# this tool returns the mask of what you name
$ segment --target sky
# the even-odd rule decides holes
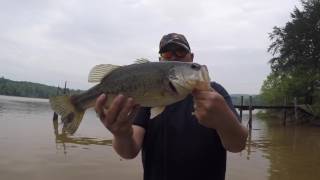
[[[223,85],[230,94],[258,94],[264,81],[271,70],[268,62],[272,56],[267,50],[270,43],[269,34],[274,26],[283,27],[290,19],[290,14],[296,5],[299,9],[301,5],[300,0],[196,0],[192,1],[182,0],[99,0],[27,0],[0,0],[1,4],[0,9],[0,76],[14,80],[36,82],[60,87],[67,81],[68,87],[76,89],[87,89],[94,85],[87,82],[90,69],[98,64],[106,64],[125,65],[133,63],[136,58],[147,58],[153,61],[158,61],[158,53],[159,41],[163,35],[173,32],[184,34],[188,40],[195,57],[194,62],[207,65],[211,79]]]

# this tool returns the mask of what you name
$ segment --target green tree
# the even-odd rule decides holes
[[[276,103],[283,99],[286,96],[290,98],[298,97],[299,103],[314,104],[314,101],[319,101],[317,94],[318,93],[315,87],[320,78],[320,0],[308,0],[304,1],[301,1],[303,7],[301,10],[296,7],[291,14],[291,20],[283,27],[274,27],[273,32],[269,34],[272,42],[268,50],[274,56],[270,61],[272,72],[265,81],[261,89],[262,95],[263,98],[270,103]]]

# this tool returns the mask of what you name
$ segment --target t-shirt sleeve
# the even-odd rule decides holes
[[[240,121],[240,117],[239,115],[235,109],[230,96],[223,86],[215,82],[212,82],[211,85],[219,94],[223,96],[229,107],[238,118]]]
[[[147,129],[147,123],[150,117],[150,108],[146,107],[141,107],[133,121],[133,125],[137,125],[143,127],[145,129]]]

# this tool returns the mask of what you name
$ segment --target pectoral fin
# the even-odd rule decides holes
[[[162,107],[155,107],[151,108],[150,113],[150,119],[152,119],[159,115],[160,114],[165,110],[165,106],[160,106]]]

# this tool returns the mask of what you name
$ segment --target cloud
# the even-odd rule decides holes
[[[271,56],[266,51],[269,44],[268,33],[272,31],[272,26],[283,26],[289,20],[290,14],[295,5],[299,5],[299,1],[284,0],[280,1],[272,0],[268,1],[260,0],[230,0],[226,1],[210,0],[187,1],[179,0],[175,1],[163,0],[130,0],[108,1],[62,0],[48,1],[38,0],[22,1],[13,0],[3,2],[0,8],[0,22],[2,23],[0,31],[0,75],[13,79],[38,82],[55,85],[67,80],[72,88],[87,88],[91,86],[87,82],[87,74],[94,65],[102,63],[107,63],[123,65],[132,63],[134,59],[142,57],[150,58],[155,61],[158,59],[158,45],[161,35],[172,32],[177,32],[185,34],[191,45],[192,50],[195,54],[195,61],[208,65],[211,74],[232,93],[258,93],[263,80],[269,72],[269,67],[267,63]]]

